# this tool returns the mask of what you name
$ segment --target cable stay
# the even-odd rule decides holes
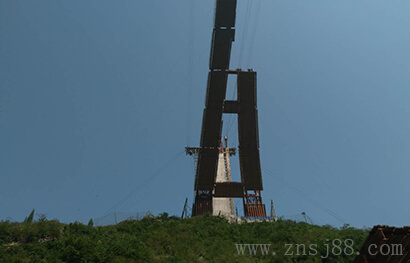
[[[178,159],[182,156],[186,149],[182,149],[169,160],[160,167],[153,173],[145,179],[142,183],[137,186],[125,196],[118,202],[109,209],[102,217],[106,216],[117,209],[130,199],[136,194],[138,193],[138,191],[152,181],[160,174],[165,170]]]
[[[344,224],[346,224],[346,221],[341,217],[320,203],[311,198],[305,193],[283,179],[277,176],[271,171],[269,169],[263,168],[262,170],[269,175],[278,181],[282,184],[295,192],[299,195],[304,199],[308,201],[332,217]]]

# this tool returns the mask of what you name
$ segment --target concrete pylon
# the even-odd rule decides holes
[[[214,197],[213,200],[213,215],[217,216],[219,215],[227,218],[231,217],[231,209],[230,198],[220,197]],[[228,180],[225,167],[224,153],[222,151],[219,155],[217,174],[215,182],[227,182]]]

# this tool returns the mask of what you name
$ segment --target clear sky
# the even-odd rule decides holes
[[[38,1],[0,0],[0,219],[22,220],[32,209],[64,222],[83,221],[101,216],[122,200],[126,200],[115,211],[180,214],[186,197],[193,203],[193,158],[182,154],[172,160],[187,145],[198,146],[204,103],[214,8],[214,1],[161,0],[108,1],[104,0]],[[237,31],[232,53],[231,68],[252,68],[258,72],[258,99],[261,153],[264,185],[263,198],[268,207],[271,199],[275,200],[277,215],[287,217],[305,212],[317,224],[343,225],[330,214],[335,214],[345,222],[358,227],[382,224],[401,226],[410,224],[409,190],[410,178],[410,0],[393,0],[238,0]],[[226,116],[224,134],[230,135],[230,146],[238,146],[232,116]],[[229,80],[228,99],[233,97],[234,78]],[[237,156],[233,161],[234,178],[238,178]],[[155,173],[168,162],[160,173]]]

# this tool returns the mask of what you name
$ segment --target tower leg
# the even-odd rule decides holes
[[[208,213],[212,215],[213,210],[212,199],[212,191],[203,191],[197,190],[195,196],[195,202],[192,209],[192,216],[196,216]]]
[[[244,198],[243,197],[244,209],[244,213],[245,217],[260,217],[264,218],[266,217],[266,213],[265,206],[262,202],[261,192],[259,191],[254,191],[254,193],[248,193],[248,191],[245,191]]]

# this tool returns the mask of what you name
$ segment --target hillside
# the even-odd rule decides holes
[[[356,229],[347,226],[339,229],[328,226],[320,226],[281,220],[274,222],[231,224],[222,218],[217,217],[205,216],[182,220],[174,217],[170,217],[165,213],[158,217],[147,218],[137,221],[125,221],[113,226],[95,227],[79,223],[65,224],[55,221],[42,220],[30,223],[0,222],[0,262],[149,262],[245,262],[352,262],[356,254],[339,256],[331,255],[326,259],[320,259],[320,255],[326,255],[326,244],[336,239],[343,241],[349,239],[354,241],[353,249],[357,252],[367,235],[367,230]],[[249,256],[249,247],[242,247],[245,255],[239,255],[235,244],[271,244],[269,248],[269,255],[263,255],[259,247],[256,248],[256,255]],[[303,255],[303,245],[306,249],[305,254],[314,250],[309,250],[310,244],[317,244],[317,256]],[[300,244],[298,255],[285,255],[287,248],[289,253],[297,253],[296,245],[291,246],[286,244]],[[276,255],[271,255],[274,250]]]

